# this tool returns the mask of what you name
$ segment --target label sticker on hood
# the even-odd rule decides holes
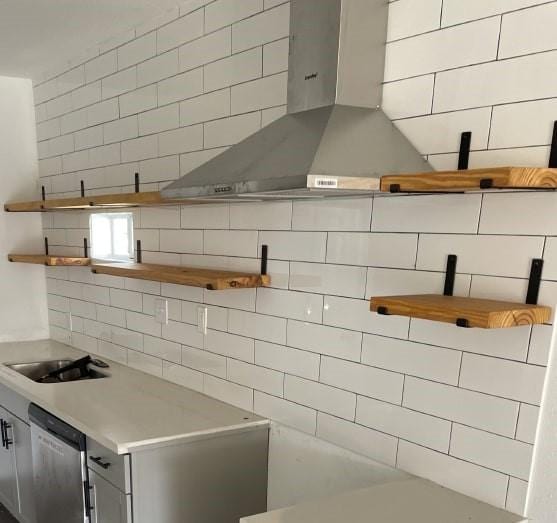
[[[338,188],[338,179],[336,178],[315,178],[315,186],[319,188],[326,188],[333,189]]]

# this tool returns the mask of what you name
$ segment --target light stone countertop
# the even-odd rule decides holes
[[[268,420],[186,388],[108,360],[110,368],[101,370],[108,378],[75,382],[48,384],[36,383],[6,366],[6,364],[62,359],[75,359],[85,356],[84,352],[52,340],[0,344],[0,383],[51,413],[118,454],[123,454],[203,438],[211,435],[265,428],[270,424]]]
[[[437,485],[426,480],[416,478],[377,485],[327,498],[302,503],[294,506],[240,519],[242,523],[338,523],[342,522],[357,523],[513,523],[528,522],[524,517],[518,516]]]

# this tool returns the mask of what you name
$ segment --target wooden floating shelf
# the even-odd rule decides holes
[[[37,264],[49,266],[89,266],[91,261],[90,258],[80,257],[74,257],[50,255],[37,255],[15,254],[9,254],[8,258],[10,262],[33,264]]]
[[[266,275],[185,267],[138,263],[94,263],[91,267],[93,272],[103,274],[146,280],[200,287],[212,290],[219,290],[262,287],[270,285],[270,276]]]
[[[145,206],[170,205],[178,205],[181,201],[164,199],[158,191],[156,192],[140,192],[86,196],[86,197],[63,198],[42,200],[23,202],[10,202],[3,205],[6,212],[43,212],[65,210],[79,210],[97,208],[123,208]]]
[[[488,329],[501,328],[545,323],[549,320],[551,313],[551,308],[544,306],[533,305],[473,298],[438,295],[423,295],[376,297],[371,298],[370,310],[382,314],[403,316],[456,324],[463,327],[476,327]]]
[[[507,167],[492,168],[454,171],[443,171],[414,174],[390,175],[381,177],[381,192],[461,192],[471,190],[494,189],[557,189],[557,168]]]

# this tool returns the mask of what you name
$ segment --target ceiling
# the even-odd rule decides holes
[[[181,3],[177,0],[0,0],[0,75],[6,76],[35,77],[47,69],[70,59],[101,42],[154,17]]]

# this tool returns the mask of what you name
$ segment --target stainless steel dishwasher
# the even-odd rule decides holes
[[[34,489],[37,523],[90,523],[89,490],[86,462],[86,440],[85,435],[36,405],[31,404],[29,408],[29,416],[31,429]]]

